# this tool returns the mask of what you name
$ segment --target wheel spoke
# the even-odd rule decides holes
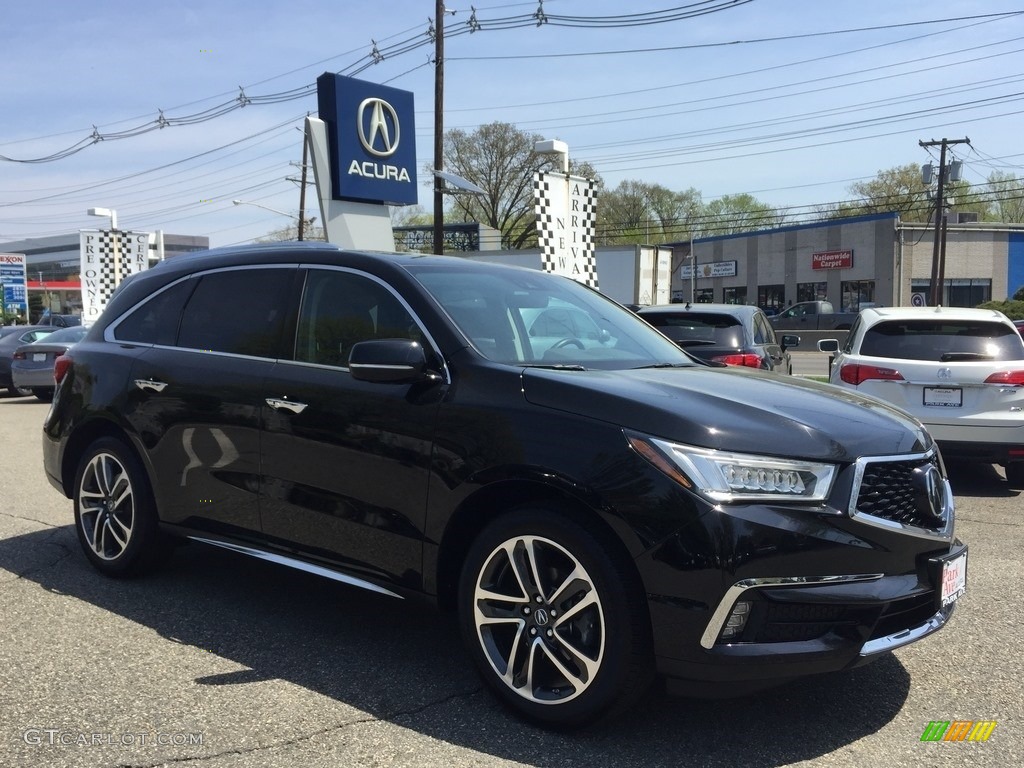
[[[525,635],[525,622],[522,622],[516,633],[511,645],[504,675],[505,682],[515,688],[516,666],[516,662],[521,648],[524,644],[523,642]]]
[[[536,554],[537,539],[531,537],[523,539],[523,544],[529,568],[529,575],[536,593],[544,597],[544,593],[538,569]]]
[[[554,639],[560,648],[569,654],[578,666],[582,666],[586,673],[585,675],[575,675],[580,679],[585,682],[591,681],[598,670],[600,664],[569,643],[566,638],[555,632]],[[555,663],[568,675],[568,673],[560,663],[556,661]]]
[[[102,549],[100,544],[100,540],[102,523],[102,515],[96,513],[95,519],[92,525],[92,534],[90,539],[90,543],[93,549],[97,554],[102,556]]]
[[[527,539],[519,539],[506,542],[504,548],[508,556],[513,572],[526,601],[530,601],[532,594],[537,591],[531,565],[532,561],[531,545]],[[523,562],[523,557],[516,552],[521,548],[527,560],[527,564]]]
[[[596,594],[591,587],[590,590],[584,598],[574,605],[564,613],[559,615],[555,623],[555,627],[559,627],[569,621],[586,608],[595,605],[599,605]]]
[[[578,690],[586,686],[592,677],[591,675],[584,676],[575,671],[569,669],[561,659],[549,648],[545,644],[541,643],[540,648],[546,657],[565,677],[574,687]],[[589,667],[585,667],[589,671]]]
[[[119,533],[115,528],[110,519],[108,519],[104,527],[106,532],[109,532],[110,536],[115,540],[120,547],[122,551],[127,544],[127,537],[123,538],[117,534]]]
[[[584,575],[577,564],[573,570],[554,591],[548,601],[552,605],[561,609],[561,604],[567,597],[566,593],[569,587],[578,580],[584,579]]]

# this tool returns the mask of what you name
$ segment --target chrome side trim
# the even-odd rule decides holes
[[[945,542],[952,541],[954,529],[955,503],[950,483],[947,477],[942,477],[943,499],[943,516],[946,522],[942,529],[933,531],[928,529],[908,525],[859,512],[857,506],[864,474],[868,464],[884,462],[935,461],[941,472],[941,464],[937,460],[937,453],[934,448],[924,453],[887,456],[858,457],[849,501],[848,512],[850,518],[865,524],[918,537]]]
[[[861,648],[860,656],[865,657],[894,650],[919,640],[941,629],[951,617],[955,607],[955,603],[942,609],[921,625],[866,642]]]
[[[141,379],[135,379],[134,383],[136,387],[142,390],[149,390],[157,392],[162,392],[166,387],[168,383],[160,381]]]
[[[296,402],[285,399],[273,398],[266,398],[265,401],[267,405],[276,410],[286,410],[296,414],[300,414],[308,407],[307,403]]]
[[[237,544],[195,536],[187,536],[192,540],[222,548],[324,577],[346,584],[382,594],[399,599],[404,599],[401,595],[365,580],[345,574],[317,565],[282,555]]]
[[[806,576],[755,578],[740,581],[731,586],[726,592],[712,616],[701,638],[700,645],[706,649],[710,649],[714,646],[730,612],[742,593],[751,588],[804,587],[843,583],[874,581],[882,578],[884,574],[854,574],[816,577]]]

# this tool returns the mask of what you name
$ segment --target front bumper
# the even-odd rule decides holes
[[[942,605],[942,565],[966,552],[966,546],[953,538],[953,501],[945,479],[908,492],[910,463],[897,457],[878,457],[858,462],[842,471],[829,504],[813,507],[753,504],[708,506],[697,522],[677,532],[636,560],[646,583],[659,672],[671,679],[709,683],[723,690],[736,687],[741,692],[803,676],[852,668],[940,630],[952,616],[955,604]],[[928,487],[942,497],[940,516],[918,513],[914,506]],[[672,691],[687,691],[686,685],[669,685]]]

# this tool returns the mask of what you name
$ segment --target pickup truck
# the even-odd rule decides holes
[[[777,330],[849,330],[858,313],[835,312],[832,303],[827,301],[809,301],[797,303],[777,314],[768,318],[772,326]]]

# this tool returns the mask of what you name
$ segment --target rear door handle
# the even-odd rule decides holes
[[[307,403],[303,403],[274,398],[266,398],[267,405],[276,410],[286,410],[296,414],[301,413],[307,407]]]
[[[166,382],[143,379],[135,379],[134,383],[140,390],[148,390],[158,392],[162,392],[168,384]]]

